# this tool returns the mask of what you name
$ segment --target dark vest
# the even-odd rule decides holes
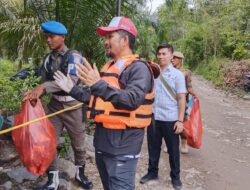
[[[52,65],[53,63],[52,59],[51,54],[47,54],[45,57],[43,67],[45,68],[46,72],[46,81],[54,81],[55,79],[53,78],[54,72],[52,69]],[[66,76],[67,76],[68,70],[69,61],[70,55],[74,52],[78,52],[74,50],[67,50],[67,52],[63,55],[62,60],[62,61],[58,70],[59,70]],[[56,95],[63,96],[69,96],[67,95],[69,94],[64,91],[60,91],[59,92],[55,92],[52,94]],[[47,60],[48,58],[48,62]]]

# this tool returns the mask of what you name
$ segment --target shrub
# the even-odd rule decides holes
[[[31,89],[39,83],[40,78],[36,77],[32,74],[25,79],[24,80],[18,79],[11,81],[9,79],[16,71],[17,65],[14,63],[5,60],[1,60],[3,61],[0,61],[0,108],[8,113],[14,113],[18,112],[23,97],[23,93],[26,92]]]
[[[224,74],[222,70],[222,68],[226,66],[225,63],[229,60],[225,59],[212,59],[207,62],[203,62],[197,65],[197,66],[195,69],[195,73],[203,76],[207,79],[211,81],[216,85],[223,86],[224,82]]]

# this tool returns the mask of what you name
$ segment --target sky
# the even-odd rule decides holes
[[[163,4],[165,1],[166,0],[151,0],[151,4],[149,1],[147,4],[150,9],[151,6],[151,11],[152,13],[156,10],[158,6]]]

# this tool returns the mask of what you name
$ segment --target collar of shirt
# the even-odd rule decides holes
[[[113,59],[112,62],[109,67],[110,67],[114,64],[117,64],[118,68],[120,64],[122,68],[122,65],[125,63],[126,59],[137,58],[138,58],[140,57],[136,54],[131,54],[129,55],[123,56],[117,59]],[[120,70],[122,70],[121,67]]]
[[[162,73],[169,72],[174,68],[172,64],[170,63],[162,72]]]
[[[52,51],[51,53],[53,58],[55,58],[59,56],[64,56],[65,54],[68,50],[67,46],[63,46],[65,47],[59,52]]]

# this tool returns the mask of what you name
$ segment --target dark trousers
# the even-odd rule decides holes
[[[96,151],[96,164],[100,175],[104,190],[134,190],[135,188],[135,179],[136,167],[138,159],[139,158],[128,158],[121,156],[112,156]]]
[[[80,108],[76,108],[78,109],[71,110],[52,117],[50,119],[51,122],[55,128],[56,129],[57,143],[61,135],[64,128],[65,127],[69,135],[71,141],[71,145],[74,151],[75,165],[79,165],[80,166],[85,165],[85,155],[86,153],[84,144],[85,138],[85,125],[82,120],[82,109]],[[61,110],[65,108],[64,104],[53,99],[49,102],[48,109],[48,113],[53,113],[57,111]],[[53,161],[48,169],[48,171],[54,170],[58,170],[57,155],[55,155],[55,157]],[[72,106],[78,103],[77,101],[73,101],[67,104],[73,104],[67,106]]]
[[[172,180],[175,180],[180,178],[180,163],[179,142],[179,135],[175,134],[173,129],[175,122],[160,121],[156,120],[152,120],[152,122],[148,128],[147,131],[148,148],[149,156],[149,165],[148,172],[153,174],[158,175],[158,166],[160,157],[162,141],[162,138],[164,138],[168,151],[169,156],[170,170],[171,168],[170,176]]]

